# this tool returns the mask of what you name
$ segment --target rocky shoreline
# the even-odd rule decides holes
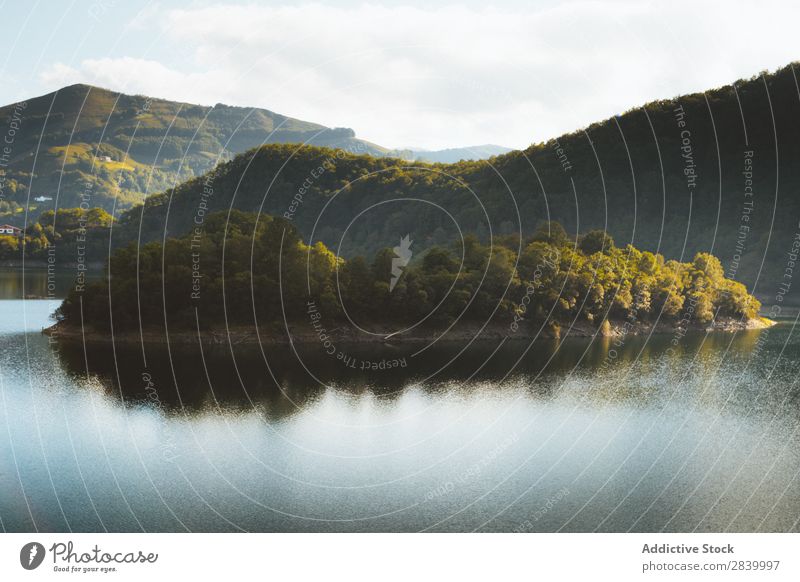
[[[766,318],[760,317],[744,321],[731,318],[720,319],[708,324],[695,323],[685,327],[663,322],[654,325],[649,322],[606,322],[599,327],[584,321],[562,326],[535,326],[531,324],[511,332],[509,324],[490,324],[485,326],[469,324],[455,326],[437,341],[454,342],[469,341],[473,339],[498,341],[505,338],[512,340],[549,339],[562,339],[568,337],[599,337],[618,338],[630,335],[657,334],[672,334],[679,338],[689,332],[708,332],[712,331],[731,332],[768,328],[777,323]],[[372,335],[350,329],[334,329],[320,333],[311,328],[302,329],[298,326],[290,330],[291,340],[295,344],[323,344],[327,341],[348,344],[391,343],[429,343],[441,335],[445,330],[416,328],[402,334],[394,334],[395,330],[387,329]],[[198,337],[206,345],[289,345],[290,338],[284,329],[279,333],[262,330],[258,334],[253,327],[232,326],[228,329],[193,331],[183,329],[169,332],[169,344],[198,344]],[[113,338],[107,333],[59,322],[41,332],[58,341],[108,344]],[[167,344],[167,338],[162,328],[145,329],[140,333],[136,331],[114,332],[113,342],[119,344]]]

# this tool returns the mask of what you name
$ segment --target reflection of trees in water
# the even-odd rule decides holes
[[[36,268],[16,269],[4,268],[0,274],[0,299],[20,299],[26,297],[33,297],[48,298],[48,271],[44,268]],[[56,271],[52,277],[54,287],[52,296],[60,298],[65,296],[74,282],[78,271],[66,269]],[[96,279],[99,274],[88,274],[87,279]]]
[[[623,343],[612,338],[543,340],[530,347],[522,340],[507,341],[498,351],[496,342],[480,342],[464,350],[463,344],[447,343],[430,348],[415,356],[421,346],[352,345],[339,347],[357,366],[351,367],[315,346],[305,346],[294,352],[287,346],[265,348],[263,352],[256,346],[233,346],[233,353],[228,345],[204,346],[202,355],[198,345],[172,345],[170,354],[164,344],[151,344],[146,347],[147,368],[144,364],[140,345],[117,346],[88,344],[86,354],[79,343],[65,343],[58,348],[59,359],[67,372],[83,378],[87,373],[101,381],[108,394],[133,403],[157,400],[165,411],[173,413],[255,410],[276,421],[297,413],[332,390],[358,398],[367,394],[388,402],[398,399],[409,386],[428,394],[451,392],[465,394],[481,389],[524,389],[534,397],[548,399],[559,395],[590,400],[634,400],[664,396],[670,385],[684,381],[697,385],[699,373],[708,384],[719,371],[712,360],[725,356],[729,366],[733,357],[746,358],[757,342],[759,331],[736,333],[688,334],[674,345],[672,335],[628,336]],[[407,366],[381,370],[360,370],[360,362],[369,362],[405,358]]]

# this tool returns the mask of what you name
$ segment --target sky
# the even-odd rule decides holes
[[[2,40],[0,102],[4,104],[47,93],[73,83],[89,83],[117,91],[208,105],[219,103],[262,108],[333,127],[352,127],[360,138],[388,147],[445,148],[493,143],[518,149],[580,128],[650,101],[710,89],[800,60],[800,35],[796,34],[800,3],[679,0],[656,2],[617,0],[462,2],[411,1],[259,2],[108,0],[0,0]]]

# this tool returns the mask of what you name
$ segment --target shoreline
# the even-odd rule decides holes
[[[608,338],[623,338],[630,335],[659,334],[673,334],[680,337],[691,332],[732,332],[770,328],[778,323],[763,316],[745,321],[728,318],[705,324],[695,323],[683,328],[671,323],[659,322],[656,326],[649,322],[632,324],[608,321],[608,325],[602,324],[599,328],[591,323],[583,321],[574,323],[571,328],[567,325],[555,329],[548,326],[538,326],[531,324],[512,332],[508,324],[488,324],[482,330],[479,324],[466,324],[454,327],[441,337],[442,329],[415,329],[401,336],[392,335],[394,330],[388,329],[374,335],[355,332],[351,329],[324,331],[322,335],[311,329],[290,329],[291,342],[300,345],[323,344],[327,341],[345,344],[364,344],[387,343],[399,344],[428,343],[437,339],[441,342],[487,341],[512,340],[588,338],[596,336]],[[281,346],[290,345],[290,338],[284,329],[279,334],[262,329],[258,334],[253,326],[233,326],[228,329],[200,331],[200,340],[205,345],[264,345]],[[109,344],[113,341],[111,336],[95,329],[69,325],[59,322],[41,331],[55,341]],[[144,329],[142,333],[127,330],[113,333],[114,344],[128,344],[167,345],[167,339],[163,328]],[[169,344],[185,345],[198,343],[198,332],[181,329],[169,333]]]

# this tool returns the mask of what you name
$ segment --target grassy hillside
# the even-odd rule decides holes
[[[142,200],[147,193],[159,192],[214,167],[217,162],[264,143],[306,142],[379,155],[386,149],[355,138],[353,131],[345,128],[334,129],[290,118],[265,110],[219,105],[208,107],[116,93],[87,85],[73,85],[50,94],[0,108],[0,131],[13,140],[0,168],[4,179],[0,197],[0,219],[14,222],[14,212],[20,212],[31,201],[29,209],[37,213],[53,207],[57,196],[59,207],[77,207],[86,196],[89,204],[111,210],[116,198],[117,208],[124,208]],[[55,200],[37,204],[33,199],[42,195]]]
[[[204,179],[191,181],[148,200],[144,211],[137,207],[123,217],[122,239],[136,238],[141,216],[145,240],[186,233],[192,228],[199,211],[239,209],[289,217],[304,236],[320,240],[345,256],[374,253],[377,249],[395,245],[404,234],[429,245],[454,240],[462,232],[475,232],[486,242],[491,234],[532,233],[542,221],[557,220],[573,233],[599,228],[608,230],[617,241],[684,261],[701,251],[718,255],[727,276],[744,282],[761,297],[773,297],[785,271],[800,217],[800,140],[800,98],[792,66],[711,91],[655,102],[551,141],[483,161],[435,165],[337,153],[323,148],[272,145],[237,156]]]

